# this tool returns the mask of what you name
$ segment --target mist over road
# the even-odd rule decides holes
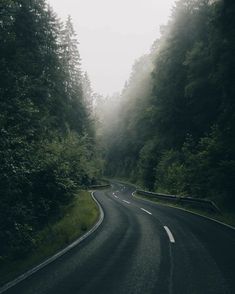
[[[66,294],[71,293],[82,294],[94,293],[111,294],[137,293],[146,294],[154,293],[169,294],[212,294],[235,293],[235,282],[234,278],[235,268],[235,231],[227,227],[199,216],[177,209],[159,205],[133,197],[134,188],[113,181],[111,189],[95,192],[95,196],[104,210],[104,221],[97,230],[80,244],[44,268],[4,293],[41,294],[49,293]]]

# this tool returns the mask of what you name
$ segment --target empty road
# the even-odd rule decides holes
[[[133,197],[134,188],[114,181],[110,189],[95,192],[95,196],[103,208],[104,214],[104,220],[97,230],[77,246],[53,262],[18,284],[4,292],[8,294],[89,294],[148,294],[153,293],[158,294],[214,294],[235,293],[235,230],[199,216],[177,209],[160,205]]]

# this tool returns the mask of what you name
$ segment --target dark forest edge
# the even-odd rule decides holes
[[[110,122],[101,135],[106,153],[106,175],[115,178],[124,178],[139,185],[144,189],[161,193],[181,195],[208,199],[214,201],[220,209],[234,214],[235,204],[235,98],[235,58],[234,54],[235,46],[235,37],[234,33],[235,21],[235,1],[181,0],[177,1],[168,24],[162,28],[162,35],[153,45],[150,53],[143,56],[135,62],[130,79],[126,84],[120,96],[109,99],[107,110],[102,119]]]
[[[99,183],[101,161],[97,154],[91,100],[91,90],[87,74],[82,71],[76,36],[70,16],[65,24],[59,21],[54,13],[44,0],[3,0],[0,4],[0,49],[1,53],[0,64],[0,74],[1,78],[0,95],[0,191],[1,198],[0,213],[0,267],[3,271],[6,264],[13,263],[18,259],[19,263],[38,247],[38,234],[63,218],[65,208],[75,201],[77,191]]]

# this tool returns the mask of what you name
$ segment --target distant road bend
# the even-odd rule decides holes
[[[104,220],[97,230],[77,246],[53,262],[5,292],[9,294],[96,294],[151,294],[214,294],[235,293],[235,230],[205,218],[177,209],[159,205],[133,197],[134,188],[113,181],[111,189],[95,192],[95,196],[104,210]]]

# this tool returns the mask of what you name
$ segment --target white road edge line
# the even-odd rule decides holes
[[[121,200],[124,202],[128,204],[130,204],[130,202],[125,200]]]
[[[143,208],[141,208],[141,210],[149,214],[150,215],[152,215],[152,213],[147,210]]]
[[[171,243],[175,243],[175,239],[174,239],[173,235],[170,230],[167,226],[164,226],[165,231],[166,231],[168,236]]]
[[[100,212],[100,216],[99,219],[95,225],[86,233],[69,245],[65,248],[54,255],[35,267],[29,270],[12,281],[11,281],[4,285],[0,288],[0,293],[2,293],[6,291],[19,283],[35,273],[46,266],[54,261],[76,246],[80,243],[90,235],[97,230],[97,229],[101,224],[103,222],[104,216],[104,212],[101,206],[94,196],[94,192],[91,192],[92,197],[93,199],[96,203],[98,207]]]

